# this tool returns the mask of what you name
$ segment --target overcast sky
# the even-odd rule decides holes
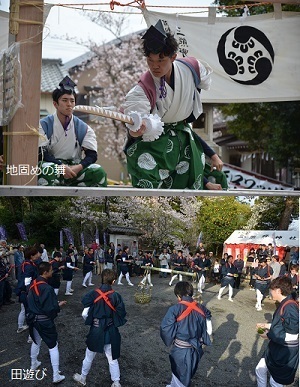
[[[89,50],[84,45],[75,42],[87,42],[90,40],[100,44],[114,38],[114,36],[104,28],[98,26],[87,18],[84,12],[59,6],[53,6],[50,11],[44,29],[43,54],[43,58],[60,58],[64,63],[82,54]],[[156,4],[168,6],[182,5],[197,6],[208,6],[212,3],[208,0],[174,0],[160,0],[159,2],[154,0],[148,1],[146,0],[146,4]],[[124,34],[140,30],[146,28],[146,24],[141,13],[137,15],[128,15],[128,28],[124,30]],[[84,0],[72,0],[64,1],[54,0],[44,1],[45,4],[84,4]],[[9,12],[9,0],[0,0],[0,9]],[[153,11],[166,12],[175,12],[180,10],[165,8],[148,8]],[[119,6],[115,6],[115,11],[121,11],[125,9]],[[109,6],[102,6],[102,10],[109,10]],[[72,37],[72,41],[67,41],[66,36]],[[193,11],[188,9],[181,9],[182,12]],[[139,11],[130,7],[129,9],[135,12]],[[86,3],[92,3],[92,1],[86,1]],[[201,14],[201,16],[206,16],[206,14]]]

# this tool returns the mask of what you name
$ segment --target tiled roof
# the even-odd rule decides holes
[[[41,85],[41,92],[47,93],[48,92],[52,93],[58,86],[61,80],[67,75],[69,75],[66,67],[62,65],[61,59],[42,59]]]
[[[94,56],[94,53],[90,51],[87,52],[65,63],[64,66],[68,69],[70,69],[74,67],[79,66],[88,61]]]
[[[138,229],[133,227],[115,226],[108,226],[107,229],[108,233],[113,234],[133,235],[142,235],[143,233],[142,231]]]
[[[94,57],[92,56],[96,55],[91,51],[87,51],[87,52],[69,61],[64,64],[68,69],[71,69],[77,66],[81,66],[83,63],[88,61]],[[134,35],[142,35],[146,30],[144,29],[142,30],[130,33],[124,36],[122,36],[121,41],[125,41],[129,39]],[[104,44],[107,45],[117,44],[120,42],[120,38],[116,38]]]

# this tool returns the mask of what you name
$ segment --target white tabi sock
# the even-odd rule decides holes
[[[226,287],[221,287],[223,288],[220,288],[218,296],[220,298],[225,288]]]
[[[121,282],[123,275],[121,272],[118,279],[118,283],[122,283]]]
[[[59,357],[58,344],[55,344],[57,345],[53,348],[49,349],[50,358],[53,371],[53,378],[56,378],[59,374]]]
[[[66,286],[66,293],[70,293],[71,285],[72,285],[72,281],[67,281]]]
[[[89,272],[85,275],[82,285],[86,285],[86,282],[90,277],[91,272]]]
[[[82,366],[81,376],[84,382],[86,381],[86,376],[87,376],[89,372],[93,361],[96,355],[96,352],[91,351],[87,348],[86,347],[85,357],[83,361]]]
[[[109,368],[111,377],[111,379],[113,382],[121,380],[120,379],[120,371],[119,364],[117,359],[113,360],[112,357],[112,355],[111,344],[108,344],[104,346],[104,351],[107,358],[109,364]]]
[[[177,277],[177,273],[176,275],[173,275],[169,284],[171,285],[176,277]]]
[[[24,326],[25,322],[25,309],[24,304],[21,303],[21,311],[19,312],[18,319],[18,328],[22,328]]]
[[[34,366],[34,365],[37,361],[37,358],[39,354],[41,342],[41,338],[38,332],[34,327],[33,330],[33,335],[36,342],[36,344],[33,342],[31,346],[31,350],[30,354],[31,360],[31,365]]]
[[[229,285],[229,299],[231,299],[233,295],[233,289],[231,285]]]
[[[129,275],[129,273],[126,273],[125,277],[129,285],[131,283]]]

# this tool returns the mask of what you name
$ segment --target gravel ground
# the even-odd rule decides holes
[[[274,302],[267,299],[261,312],[255,310],[255,293],[248,288],[248,283],[244,282],[239,290],[235,290],[233,303],[228,302],[226,289],[220,302],[216,297],[220,285],[207,284],[202,300],[212,312],[213,332],[213,346],[204,348],[204,353],[191,387],[224,387],[228,385],[232,387],[245,387],[256,386],[254,369],[264,351],[266,342],[257,335],[255,327],[257,322],[270,321],[275,308]],[[124,286],[114,286],[115,290],[119,291],[123,298],[126,306],[128,322],[120,330],[122,341],[120,364],[122,387],[153,387],[166,386],[170,380],[171,371],[168,356],[168,348],[164,346],[159,334],[160,323],[169,306],[176,302],[174,287],[168,287],[169,278],[160,278],[154,273],[153,280],[152,301],[147,304],[136,304],[134,298],[140,278],[132,278],[135,287],[129,287],[123,277]],[[52,371],[47,347],[42,343],[39,359],[47,370],[43,380],[24,381],[11,378],[11,369],[28,369],[30,365],[29,351],[31,345],[27,343],[28,331],[17,335],[17,318],[20,307],[18,303],[1,308],[0,347],[0,386],[52,386]],[[69,302],[63,308],[56,321],[59,336],[60,368],[67,379],[59,385],[69,387],[78,385],[71,379],[74,372],[80,372],[85,350],[85,337],[88,331],[81,316],[82,309],[81,298],[88,290],[81,287],[81,275],[76,273],[72,286],[75,290],[73,297],[64,296],[65,283],[61,285],[59,300],[65,299]],[[106,359],[104,355],[98,354],[94,361],[91,371],[87,379],[87,387],[110,387],[111,383]],[[98,283],[100,277],[94,277],[93,282]],[[292,386],[299,386],[298,378]]]

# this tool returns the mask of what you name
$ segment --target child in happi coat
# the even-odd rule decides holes
[[[174,266],[174,270],[182,272],[184,271],[184,267],[186,266],[186,259],[183,255],[183,251],[182,250],[178,250],[178,253],[174,258],[172,262],[173,266]],[[169,283],[169,286],[172,286],[173,281],[178,277],[179,277],[179,281],[182,281],[182,275],[180,274],[177,274],[173,275]]]
[[[174,292],[179,301],[177,304],[170,307],[162,321],[160,329],[160,334],[162,339],[167,346],[172,346],[171,351],[169,356],[171,365],[172,375],[171,383],[166,387],[189,387],[191,384],[191,380],[197,369],[200,360],[203,354],[202,345],[211,345],[211,341],[209,336],[212,332],[211,317],[211,312],[205,306],[198,303],[192,298],[193,294],[193,287],[190,282],[180,281],[175,285]]]
[[[66,282],[66,290],[65,295],[72,296],[74,290],[71,288],[73,279],[73,275],[74,271],[76,271],[80,269],[75,266],[74,266],[72,258],[74,254],[74,253],[73,249],[68,249],[67,254],[64,265],[65,267],[63,271],[63,278]]]
[[[263,259],[260,259],[258,268],[255,271],[255,276],[256,280],[255,281],[256,299],[257,301],[255,307],[257,311],[261,311],[262,309],[262,302],[269,287],[272,277],[273,273],[273,269],[267,264],[267,262],[266,258],[261,258]]]
[[[299,362],[299,304],[294,298],[292,281],[286,277],[278,277],[271,282],[270,287],[270,292],[273,300],[279,303],[277,308],[273,315],[272,323],[258,323],[255,327],[260,328],[265,332],[259,333],[261,337],[268,340],[267,347],[255,370],[256,374],[258,387],[266,387],[268,384],[268,376],[270,376],[270,386],[275,387],[282,387],[286,385],[290,385],[294,383],[295,377]]]
[[[133,286],[135,285],[130,281],[129,267],[129,263],[132,263],[132,259],[128,256],[129,251],[129,247],[127,246],[125,246],[123,251],[119,260],[120,272],[120,274],[118,278],[118,285],[123,285],[121,281],[123,276],[126,278],[128,285]]]
[[[228,255],[226,263],[222,266],[221,272],[222,276],[221,281],[221,287],[218,293],[217,297],[220,301],[223,292],[227,285],[229,289],[228,292],[228,300],[232,302],[233,302],[233,298],[232,300],[233,294],[234,280],[234,276],[237,275],[237,270],[235,266],[233,264],[233,257],[232,255]]]
[[[42,363],[37,359],[40,352],[41,341],[44,341],[48,348],[53,372],[53,383],[57,384],[61,382],[65,379],[65,376],[61,374],[59,364],[58,336],[54,320],[60,311],[60,307],[66,304],[66,301],[61,301],[59,302],[52,286],[48,285],[48,280],[52,275],[52,265],[48,262],[42,262],[39,266],[39,276],[33,280],[30,286],[27,298],[28,306],[28,312],[26,316],[26,319],[29,326],[30,335],[33,341],[31,347],[30,355],[31,359],[31,371],[36,371]]]
[[[38,277],[38,269],[37,260],[39,259],[40,255],[37,248],[33,247],[27,247],[24,253],[25,259],[20,268],[20,272],[18,278],[18,283],[15,292],[19,299],[20,304],[21,308],[20,312],[18,316],[18,328],[17,333],[20,333],[29,328],[25,322],[25,317],[27,312],[28,307],[27,296],[31,282]]]
[[[105,269],[102,273],[102,285],[97,289],[93,290],[85,295],[82,300],[84,307],[82,315],[85,320],[85,324],[90,326],[90,330],[87,336],[86,342],[87,346],[84,361],[83,359],[81,374],[77,373],[73,375],[73,379],[82,385],[86,385],[86,378],[90,370],[93,361],[97,352],[102,353],[104,352],[108,360],[110,373],[112,382],[112,387],[121,387],[120,382],[120,370],[118,360],[120,356],[121,337],[118,328],[126,323],[126,313],[124,304],[121,295],[112,289],[112,285],[115,281],[115,274],[113,270]]]
[[[53,253],[53,258],[50,262],[53,271],[52,276],[48,281],[48,284],[53,287],[55,294],[58,296],[60,285],[61,270],[65,268],[65,267],[62,263],[62,257],[61,252],[57,251]]]
[[[143,260],[143,266],[152,267],[153,267],[153,263],[152,254],[150,251],[148,251],[145,256]],[[150,270],[146,270],[145,273],[143,280],[141,282],[142,285],[145,285],[147,282],[152,288],[153,286],[153,285],[151,281],[151,272]]]

